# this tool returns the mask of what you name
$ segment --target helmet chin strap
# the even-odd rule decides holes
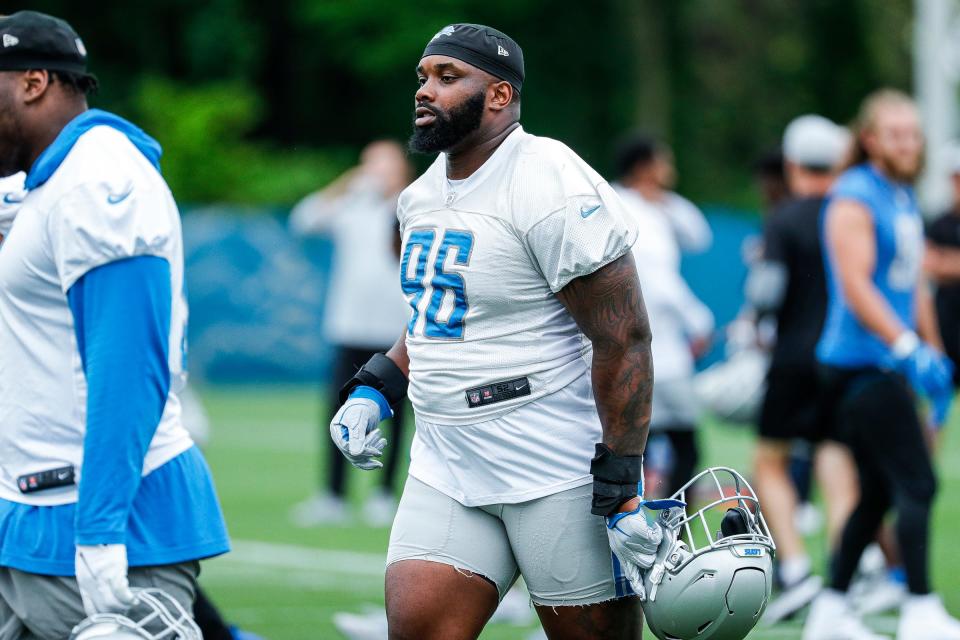
[[[657,592],[666,572],[666,565],[675,564],[679,558],[673,559],[678,553],[678,528],[674,523],[672,527],[670,521],[682,519],[685,512],[683,507],[675,507],[660,512],[660,517],[664,525],[664,540],[658,549],[656,560],[645,576],[651,585],[646,598],[653,603],[656,599]],[[671,512],[678,511],[680,516]]]

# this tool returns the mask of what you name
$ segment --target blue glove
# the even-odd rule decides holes
[[[934,424],[938,426],[944,424],[953,398],[952,377],[954,367],[950,360],[944,355],[918,339],[911,331],[898,338],[893,348],[894,368],[905,376],[915,391],[927,397],[932,403]]]
[[[950,389],[953,367],[949,360],[944,356],[925,343],[920,343],[907,357],[900,360],[897,364],[897,368],[904,374],[915,389],[928,397],[932,397],[946,390]]]
[[[952,388],[944,392],[931,397],[932,413],[932,425],[935,429],[939,429],[945,424],[954,396]]]

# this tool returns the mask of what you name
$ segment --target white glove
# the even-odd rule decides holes
[[[124,613],[135,603],[135,597],[129,586],[127,574],[128,569],[126,547],[122,544],[105,544],[101,545],[76,545],[75,565],[76,577],[86,615],[93,615],[97,613]]]
[[[619,560],[624,574],[634,591],[643,599],[645,595],[641,570],[648,570],[655,562],[658,549],[663,539],[663,528],[658,522],[650,523],[647,519],[642,506],[638,506],[634,511],[618,513],[606,518],[608,540],[611,548]]]
[[[373,400],[363,397],[349,397],[331,421],[330,432],[333,442],[353,465],[361,469],[370,470],[382,467],[382,462],[376,459],[381,456],[387,443],[377,426],[381,420],[381,411],[379,405]]]

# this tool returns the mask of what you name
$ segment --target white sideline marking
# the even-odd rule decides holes
[[[333,591],[337,592],[370,595],[383,595],[383,580],[372,576],[314,571],[294,571],[250,565],[221,565],[204,567],[201,579],[201,583],[215,583],[229,585],[256,584],[260,586],[270,585],[307,591]]]
[[[245,540],[232,540],[233,551],[213,561],[219,565],[236,565],[275,568],[304,571],[382,577],[385,571],[386,559],[385,554],[323,549],[304,546]]]

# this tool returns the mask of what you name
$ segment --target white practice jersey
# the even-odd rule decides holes
[[[23,197],[25,173],[20,172],[4,178],[0,178],[0,244],[2,244],[3,240],[8,234],[21,202]]]
[[[86,385],[66,293],[87,271],[116,260],[143,255],[160,256],[170,263],[173,294],[169,357],[171,384],[164,412],[145,458],[144,476],[193,445],[181,422],[177,392],[184,385],[183,354],[187,309],[183,291],[183,256],[179,213],[171,194],[159,173],[122,132],[100,125],[82,134],[48,182],[24,195],[19,210],[0,251],[0,499],[35,505],[56,505],[77,501],[76,486],[21,494],[15,481],[20,475],[73,465],[80,478],[86,418]]]
[[[402,235],[401,286],[412,309],[406,341],[410,362],[409,396],[418,421],[410,474],[466,504],[521,501],[552,492],[548,488],[589,481],[589,461],[601,432],[590,385],[591,345],[555,294],[575,278],[587,275],[627,253],[637,236],[629,214],[608,183],[562,143],[516,129],[473,176],[454,184],[447,180],[443,155],[400,196],[398,212]],[[431,455],[447,459],[456,474],[430,461]],[[507,460],[535,468],[537,473],[519,473]]]

